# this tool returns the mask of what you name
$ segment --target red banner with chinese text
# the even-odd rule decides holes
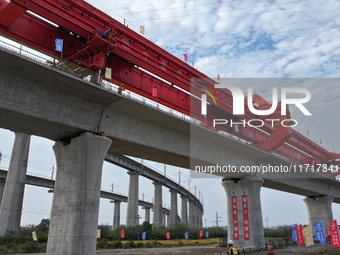
[[[303,228],[301,224],[296,227],[294,229],[297,235],[297,243],[298,245],[303,244],[305,244],[305,242],[303,234]]]
[[[246,194],[242,195],[242,206],[243,214],[244,232],[244,240],[250,240],[249,222],[249,217],[248,202],[248,198]]]
[[[232,194],[232,210],[233,228],[233,239],[235,240],[239,240],[239,235],[238,218],[237,201],[237,197],[235,192],[232,192],[235,194]]]
[[[331,237],[330,238],[332,247],[340,247],[340,240],[338,227],[336,218],[334,221],[332,221],[329,227],[331,233]]]

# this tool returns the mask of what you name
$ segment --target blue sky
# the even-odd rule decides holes
[[[193,65],[208,76],[215,77],[220,74],[222,78],[269,78],[298,77],[305,78],[340,77],[340,2],[336,0],[269,1],[257,0],[232,1],[195,0],[191,1],[177,0],[173,1],[167,0],[133,0],[127,1],[91,0],[90,3],[122,22],[138,32],[140,25],[144,25],[147,38],[183,60],[183,54],[188,54],[188,63]],[[317,95],[313,102],[314,121],[303,119],[298,129],[302,132],[310,131],[310,139],[315,141],[323,139],[323,146],[340,151],[338,130],[339,120],[338,114],[340,94],[339,88],[325,88],[321,85],[312,87],[312,95]],[[303,202],[303,197],[266,189],[261,190],[263,218],[268,218],[270,226],[297,223],[307,224],[307,211]],[[197,185],[203,194],[205,203],[205,217],[209,226],[214,225],[216,211],[222,217],[220,225],[226,225],[226,197],[219,179],[193,179],[191,186]],[[26,187],[22,224],[37,224],[43,218],[48,218],[53,196],[44,189],[33,187]],[[52,149],[53,142],[33,136],[31,145],[29,171],[49,176],[55,161]],[[102,188],[110,190],[113,182],[116,186],[114,190],[127,194],[128,188],[128,176],[125,170],[104,163]],[[14,135],[8,131],[0,130],[0,148],[4,155],[10,156]],[[101,199],[100,216],[99,222],[112,224],[113,204]],[[153,187],[150,181],[141,178],[140,197],[144,191],[146,200],[151,200],[153,196]],[[167,173],[173,178],[178,178],[178,171],[183,172],[182,181],[188,181],[190,171],[167,166]],[[169,191],[163,188],[163,203],[169,205]],[[333,213],[335,218],[340,216],[340,205],[333,205]],[[126,205],[122,205],[122,223],[125,223]],[[8,156],[0,163],[5,167],[10,160]],[[152,164],[162,171],[165,166],[156,163]],[[140,210],[140,214],[144,217],[144,211]],[[290,208],[295,208],[293,215]]]

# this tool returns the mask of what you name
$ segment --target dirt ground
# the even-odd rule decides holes
[[[215,244],[214,245],[202,246],[187,246],[183,247],[161,248],[150,248],[128,249],[102,250],[97,250],[97,255],[121,255],[119,254],[128,255],[159,255],[157,254],[166,255],[182,254],[187,255],[226,255],[226,248],[217,248]],[[293,247],[275,251],[277,255],[294,255],[298,254],[305,255],[331,255],[337,252],[340,254],[340,248],[333,248],[329,246],[326,247],[322,246],[304,247]],[[256,252],[250,253],[248,252],[244,253],[240,249],[240,255],[264,255],[268,252]],[[45,253],[36,253],[34,254],[25,254],[28,255],[45,255]]]
[[[188,246],[184,247],[162,248],[151,248],[133,249],[125,250],[127,249],[107,250],[101,250],[97,251],[97,255],[105,254],[106,255],[114,255],[118,254],[131,255],[159,255],[157,254],[166,255],[182,254],[203,255],[225,255],[228,248],[217,248],[216,245],[210,245],[208,246]],[[311,247],[293,247],[274,251],[278,255],[293,255],[297,254],[310,255],[331,255],[330,251],[336,252],[336,251],[340,252],[340,249],[328,247],[316,246]],[[249,253],[249,252],[244,253],[240,249],[240,255],[246,255],[250,254],[255,255],[264,255],[267,253],[266,251]]]

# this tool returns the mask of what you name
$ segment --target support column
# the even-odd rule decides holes
[[[117,200],[115,200],[114,203],[114,217],[113,226],[113,230],[119,228],[120,226],[120,209],[121,201]]]
[[[202,228],[202,211],[201,207],[198,207],[198,227],[201,228]]]
[[[153,217],[153,224],[155,227],[159,227],[163,225],[163,221],[162,202],[162,184],[159,182],[153,182],[154,186],[154,201],[153,210],[154,208]]]
[[[189,205],[189,218],[188,216],[189,226],[190,228],[194,228],[194,203],[193,201],[189,199],[188,201]]]
[[[129,182],[129,189],[128,196],[127,209],[126,226],[135,226],[139,224],[138,213],[139,192],[139,173],[136,171],[129,171],[128,173],[130,177]]]
[[[167,225],[171,226],[175,225],[177,223],[176,218],[177,220],[178,211],[177,196],[177,192],[174,190],[170,190],[170,198],[171,202],[170,207],[170,218],[168,223],[170,223]]]
[[[198,228],[198,207],[196,203],[194,203],[194,227],[197,228]]]
[[[309,222],[311,229],[315,232],[313,225],[318,222],[322,220],[325,228],[328,228],[330,224],[333,220],[332,205],[333,197],[327,196],[318,196],[316,197],[305,197],[304,201],[307,207]]]
[[[20,230],[20,225],[25,185],[26,181],[26,177],[30,140],[30,135],[25,134],[16,132],[9,168],[4,188],[2,200],[0,210],[0,235],[6,234],[6,230],[11,230],[17,232]]]
[[[150,209],[152,208],[148,207],[143,207],[144,210],[145,208],[145,221],[150,222]]]
[[[164,226],[169,227],[169,214],[168,213],[164,213]]]
[[[227,197],[228,217],[228,239],[233,239],[235,247],[253,247],[251,246],[260,247],[264,247],[265,245],[264,233],[263,224],[261,204],[260,195],[260,191],[263,181],[259,179],[255,179],[245,178],[247,179],[233,180],[225,180],[221,182],[226,192]],[[250,240],[245,240],[244,231],[243,208],[242,199],[242,195],[246,195],[248,199],[249,232],[250,236]],[[234,240],[233,236],[233,232],[232,199],[232,195],[237,201],[238,230],[239,232],[239,240]]]
[[[7,180],[3,179],[0,179],[0,206],[1,208],[1,203],[3,196],[4,189],[5,185],[5,181]]]
[[[183,196],[181,196],[181,223],[186,226],[188,226],[188,222],[187,205],[187,197]]]
[[[57,141],[53,147],[55,153],[57,164],[57,172],[50,221],[50,225],[46,255],[58,255],[62,254],[83,255],[96,255],[96,247],[98,220],[100,196],[102,172],[102,168],[105,156],[111,144],[111,140],[106,137],[86,133],[78,137],[71,139],[70,144],[65,144]]]

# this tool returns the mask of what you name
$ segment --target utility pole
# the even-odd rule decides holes
[[[265,218],[266,224],[266,228],[268,228],[268,221],[269,223],[268,217]]]
[[[207,221],[206,217],[204,221],[205,223],[205,228],[207,228]]]
[[[218,212],[216,212],[216,220],[213,222],[216,222],[216,227],[218,227],[218,222],[222,222],[222,221],[218,219],[222,217],[218,216]]]
[[[51,180],[53,180],[54,176],[54,169],[55,171],[54,166],[52,166],[52,171]]]
[[[111,185],[110,184],[111,188],[111,192],[113,193],[113,191],[114,187],[118,187],[120,186],[114,185],[113,181]]]
[[[179,170],[178,174],[174,174],[174,175],[178,175],[179,177],[179,181],[178,179],[179,186],[181,183],[181,175],[184,174],[180,171]]]
[[[190,178],[188,180],[188,189],[190,192],[190,183],[192,182]]]

